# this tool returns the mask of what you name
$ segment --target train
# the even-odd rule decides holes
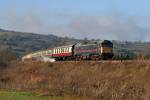
[[[37,60],[39,58],[43,57],[47,57],[55,60],[56,61],[69,61],[73,60],[77,61],[86,60],[107,60],[112,59],[113,55],[114,55],[113,52],[113,43],[111,41],[107,40],[103,40],[102,42],[87,43],[85,44],[81,43],[71,44],[73,45],[61,46],[52,48],[45,50],[34,52],[28,54],[22,57],[22,59],[23,61],[28,60]]]

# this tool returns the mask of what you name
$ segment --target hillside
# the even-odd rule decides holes
[[[0,30],[0,48],[2,49],[6,49],[6,48],[10,49],[16,53],[21,56],[25,54],[30,52],[44,49],[49,48],[55,47],[58,46],[71,44],[79,42],[89,41],[91,40],[82,40],[65,37],[60,37],[53,35],[44,35],[32,33],[17,32],[13,31],[9,31],[1,29]],[[136,54],[143,54],[150,55],[150,43],[142,42],[127,42],[117,41],[113,41],[114,45],[114,53],[117,55],[129,55],[134,56]]]
[[[53,35],[43,35],[31,33],[27,33],[11,31],[8,31],[0,29],[0,48],[3,49],[7,48],[11,49],[15,52],[20,55],[22,55],[28,52],[35,51],[39,50],[53,47],[63,45],[65,44],[66,45],[78,42],[79,40],[69,38],[65,37],[67,38],[58,37]]]
[[[113,41],[114,47],[114,51],[115,55],[118,55],[127,56],[127,55],[131,57],[131,58],[135,56],[142,55],[143,55],[148,58],[149,58],[150,54],[150,42],[131,42],[125,41],[127,42],[117,41]]]

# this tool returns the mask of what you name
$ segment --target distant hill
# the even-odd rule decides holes
[[[0,28],[0,32],[5,32],[5,30],[1,29]]]
[[[132,55],[130,56],[139,55],[143,55],[150,56],[150,42],[130,42],[126,41],[126,42],[117,41],[113,41],[114,47],[114,53],[117,55]]]
[[[43,49],[50,48],[63,45],[67,45],[71,44],[82,41],[80,40],[75,39],[64,37],[66,38],[59,37],[52,35],[43,35],[31,33],[18,32],[12,31],[7,31],[0,29],[0,49],[11,49],[16,53],[20,55],[23,55],[29,52],[35,51]]]
[[[19,32],[3,30],[4,29],[0,29],[0,49],[10,49],[16,53],[21,56],[27,53],[34,51],[50,48],[58,46],[67,45],[79,42],[84,42],[85,40],[74,39],[72,38],[64,37],[60,37],[53,35],[44,35],[32,33]],[[129,42],[113,41],[114,45],[114,51],[116,55],[129,54],[129,55],[140,54],[150,54],[150,43],[136,42]],[[86,40],[86,41],[90,41],[88,40]]]

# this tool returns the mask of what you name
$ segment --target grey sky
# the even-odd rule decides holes
[[[0,3],[1,7],[0,12],[0,27],[3,28],[10,30],[13,30],[25,32],[32,32],[42,34],[53,34],[59,36],[65,36],[77,38],[84,38],[86,37],[92,39],[92,38],[101,39],[121,40],[140,41],[150,41],[150,11],[145,9],[150,7],[146,4],[150,1],[145,0],[142,2],[139,1],[135,2],[127,0],[126,2],[117,0],[113,2],[109,0],[108,1],[100,0],[101,2],[97,0],[93,0],[93,2],[89,1],[85,2],[80,2],[79,0],[71,2],[67,0],[64,0],[64,2],[51,0],[50,1],[46,0],[42,1],[41,0],[37,1],[37,2],[33,0],[29,1],[29,0],[24,1],[14,0],[14,2],[13,2],[9,0],[4,1]]]

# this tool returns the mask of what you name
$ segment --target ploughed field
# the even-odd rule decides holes
[[[14,90],[19,92],[21,91],[33,93],[37,93],[43,96],[54,96],[63,97],[70,96],[77,97],[72,100],[76,99],[83,100],[150,100],[150,61],[142,60],[136,60],[134,61],[102,61],[98,62],[94,61],[87,62],[89,61],[75,62],[57,62],[53,63],[31,62],[14,62],[10,64],[6,67],[1,67],[0,72],[0,86],[1,90]],[[68,99],[69,100],[72,98]]]

